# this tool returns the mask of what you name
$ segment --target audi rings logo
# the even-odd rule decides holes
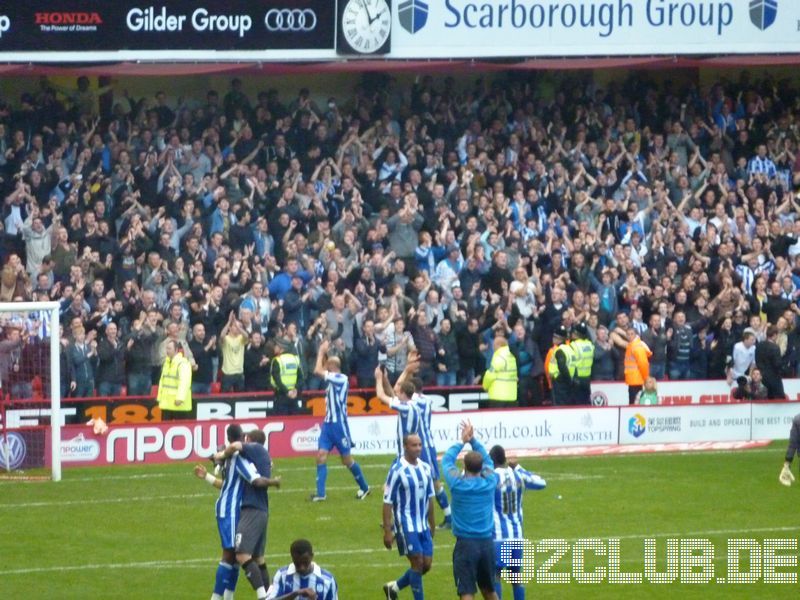
[[[310,9],[270,9],[265,16],[265,24],[268,31],[275,32],[311,32],[316,28],[317,22],[317,16],[314,10]]]

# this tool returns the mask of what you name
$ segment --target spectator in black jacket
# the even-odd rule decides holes
[[[695,380],[702,380],[708,378],[709,356],[710,354],[707,339],[707,329],[704,328],[698,332],[694,338],[691,353],[691,365],[689,374],[689,378]]]
[[[244,386],[246,391],[262,391],[268,389],[269,385],[269,366],[270,358],[264,344],[263,336],[260,330],[256,328],[251,332],[244,356]]]
[[[665,379],[666,370],[668,338],[660,317],[658,313],[655,313],[650,316],[648,329],[641,336],[642,341],[646,344],[653,354],[650,358],[650,375],[658,381]]]
[[[193,337],[189,344],[190,349],[194,359],[192,383],[192,394],[209,394],[211,391],[211,384],[213,380],[213,365],[212,358],[216,351],[216,337],[212,336],[206,340],[206,333],[204,323],[196,323],[192,330]]]
[[[462,322],[457,323],[456,330],[456,336],[458,347],[460,368],[457,381],[459,385],[471,385],[475,384],[476,380],[482,376],[484,369],[484,362],[480,347],[481,342],[479,328],[479,321],[475,318],[470,318],[466,323]]]
[[[95,373],[97,362],[97,342],[95,338],[97,332],[93,331],[87,335],[83,327],[77,327],[73,333],[74,337],[73,342],[68,345],[66,351],[70,368],[70,396],[75,397],[89,397],[94,396],[95,382]]]
[[[738,341],[733,335],[733,321],[730,316],[726,316],[720,322],[715,336],[710,346],[711,354],[709,365],[709,376],[712,378],[721,379],[726,377],[729,357],[732,357],[734,344]]]
[[[417,376],[422,380],[424,385],[432,385],[434,382],[434,372],[433,367],[438,351],[438,342],[437,337],[433,330],[428,324],[427,316],[424,311],[420,311],[412,320],[409,329],[413,337],[416,348],[420,358],[420,368]]]
[[[591,377],[593,381],[612,381],[616,379],[617,367],[617,354],[612,344],[609,339],[609,332],[607,327],[603,325],[599,325],[596,331],[596,337],[594,349],[594,359],[592,365],[592,373]]]
[[[769,325],[766,332],[767,338],[756,345],[755,359],[757,368],[761,371],[765,385],[768,391],[768,398],[772,400],[780,399],[784,399],[785,395],[781,373],[781,365],[782,361],[780,349],[776,342],[778,334],[778,328],[774,325]]]
[[[151,394],[151,359],[153,350],[157,342],[156,332],[144,328],[141,319],[135,319],[132,324],[132,329],[126,344],[127,379],[128,395],[137,396],[145,396]]]
[[[378,363],[379,342],[375,336],[374,322],[371,318],[364,321],[362,335],[356,339],[353,352],[352,357],[355,362],[355,373],[357,380],[357,384],[359,388],[374,388],[376,383],[374,373]]]
[[[695,335],[691,326],[686,323],[686,316],[684,312],[676,310],[673,319],[673,328],[667,331],[669,362],[669,378],[672,380],[685,380],[690,378],[691,356]]]
[[[514,279],[508,265],[508,256],[505,251],[499,250],[492,255],[492,265],[483,280],[483,287],[493,293],[501,295],[505,293],[505,287],[511,283]],[[502,286],[505,281],[506,286]]]
[[[436,359],[436,382],[437,386],[452,386],[456,385],[457,379],[457,373],[460,367],[457,338],[450,319],[446,318],[441,321],[441,328],[438,337],[439,348]]]
[[[126,364],[125,358],[126,348],[117,337],[117,325],[113,322],[106,325],[105,330],[105,335],[98,344],[98,356],[99,360],[96,378],[99,396],[120,396],[122,386],[125,382]]]

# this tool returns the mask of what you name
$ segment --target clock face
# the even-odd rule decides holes
[[[341,32],[344,39],[354,51],[365,54],[375,53],[383,48],[390,36],[392,19],[390,7],[386,0],[348,0],[342,13],[341,22]]]

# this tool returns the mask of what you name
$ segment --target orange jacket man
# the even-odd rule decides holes
[[[624,375],[626,383],[628,386],[629,400],[629,404],[634,404],[638,393],[642,390],[645,381],[649,376],[649,358],[653,354],[648,347],[639,337],[636,331],[633,327],[628,327],[627,332],[628,344],[626,348],[624,363]]]

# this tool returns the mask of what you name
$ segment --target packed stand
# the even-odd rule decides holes
[[[163,93],[139,99],[116,87],[92,89],[84,76],[73,89],[62,89],[43,78],[31,92],[3,104],[0,111],[0,170],[4,192],[0,301],[53,300],[61,301],[63,395],[148,395],[157,380],[167,340],[174,340],[193,364],[193,392],[263,390],[271,386],[270,359],[283,351],[299,356],[298,388],[320,389],[312,368],[319,344],[325,339],[358,387],[371,387],[380,361],[394,382],[412,350],[419,352],[425,385],[475,385],[491,359],[495,335],[506,337],[518,364],[521,405],[547,403],[549,383],[544,360],[557,333],[583,322],[594,346],[591,380],[622,380],[630,329],[650,348],[650,373],[658,380],[725,378],[744,386],[756,367],[753,346],[771,333],[781,355],[762,366],[759,381],[798,375],[800,256],[798,121],[800,110],[793,82],[748,78],[704,87],[657,84],[637,75],[599,90],[590,80],[563,80],[550,100],[529,74],[457,87],[454,79],[426,76],[405,90],[388,78],[365,76],[341,104],[333,97],[320,107],[305,88],[295,98],[282,98],[273,88],[251,95],[236,78],[228,89],[174,102]],[[0,379],[18,384],[16,395],[30,394],[29,381],[16,381],[41,349],[48,325],[33,314],[26,321],[7,321],[0,349]]]

